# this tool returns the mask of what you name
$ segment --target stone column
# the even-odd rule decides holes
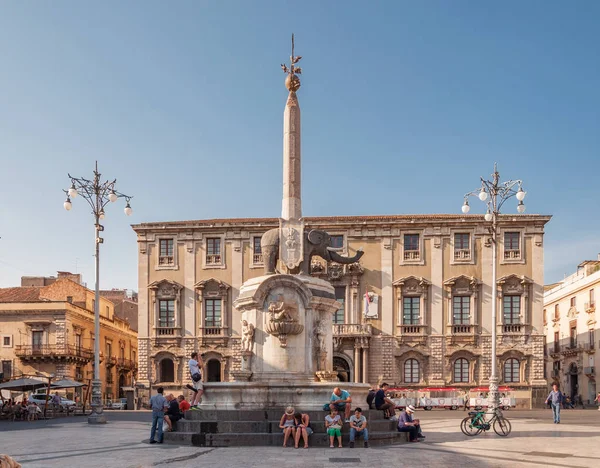
[[[290,89],[284,112],[284,131],[283,154],[283,184],[282,217],[285,220],[300,220],[302,217],[301,200],[301,128],[300,109],[297,97],[296,92]]]
[[[362,383],[368,383],[367,380],[368,371],[367,373],[368,360],[368,349],[366,346],[364,349],[363,347],[362,366]]]
[[[360,351],[359,344],[355,341],[354,348],[354,374],[353,379],[355,383],[359,383],[360,382],[359,378],[360,370]]]

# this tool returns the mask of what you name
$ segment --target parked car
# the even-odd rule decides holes
[[[29,396],[28,401],[35,402],[39,407],[43,408],[45,405],[46,397],[46,393],[36,393]],[[76,406],[76,403],[73,401],[61,396],[61,401],[60,405],[63,410],[70,409],[68,408],[72,407]],[[51,401],[53,396],[52,394],[47,396],[48,400],[48,406],[51,407],[52,403]]]
[[[125,398],[121,398],[121,399],[114,401],[108,400],[104,406],[106,410],[107,409],[118,410],[122,410],[126,409],[127,403],[127,399]]]

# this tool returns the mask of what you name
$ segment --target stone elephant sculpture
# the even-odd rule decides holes
[[[364,253],[360,248],[353,257],[346,257],[339,254],[331,247],[331,237],[326,231],[314,229],[304,233],[303,246],[303,260],[300,266],[300,272],[309,275],[311,260],[314,255],[318,255],[327,261],[333,261],[342,264],[350,264],[359,261]],[[276,273],[276,268],[279,257],[280,234],[279,227],[268,231],[261,237],[261,248],[264,265],[264,273],[268,275]]]

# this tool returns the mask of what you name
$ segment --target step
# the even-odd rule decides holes
[[[191,420],[216,421],[279,421],[284,413],[285,409],[261,410],[207,410],[202,409],[186,411],[185,415],[186,419]],[[377,420],[384,420],[383,411],[375,410],[364,410],[362,414],[366,417],[368,421]],[[308,414],[311,420],[323,420],[328,413],[325,411],[313,411],[304,411],[302,412]]]
[[[218,434],[186,432],[170,432],[164,434],[164,442],[168,444],[179,445],[189,445],[203,447],[257,446],[281,446],[283,442],[283,433],[226,433]],[[392,445],[403,444],[408,442],[408,433],[403,433],[390,431],[386,432],[369,432],[369,442],[371,446]],[[323,433],[313,433],[309,439],[309,445],[313,447],[329,447],[329,437]],[[349,442],[349,433],[342,433],[343,447],[347,447]],[[360,448],[363,444],[363,440],[359,438],[356,442],[356,446]],[[288,444],[293,446],[293,442],[289,440]]]

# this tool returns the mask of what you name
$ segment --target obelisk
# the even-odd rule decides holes
[[[282,63],[281,67],[287,75],[285,85],[289,92],[284,112],[283,172],[283,185],[282,212],[280,222],[280,258],[290,273],[294,271],[301,263],[303,256],[303,227],[301,201],[301,122],[300,109],[296,93],[301,85],[298,75],[302,73],[302,69],[296,65],[303,57],[294,55],[294,36],[292,33],[292,52],[290,58],[290,67]]]

